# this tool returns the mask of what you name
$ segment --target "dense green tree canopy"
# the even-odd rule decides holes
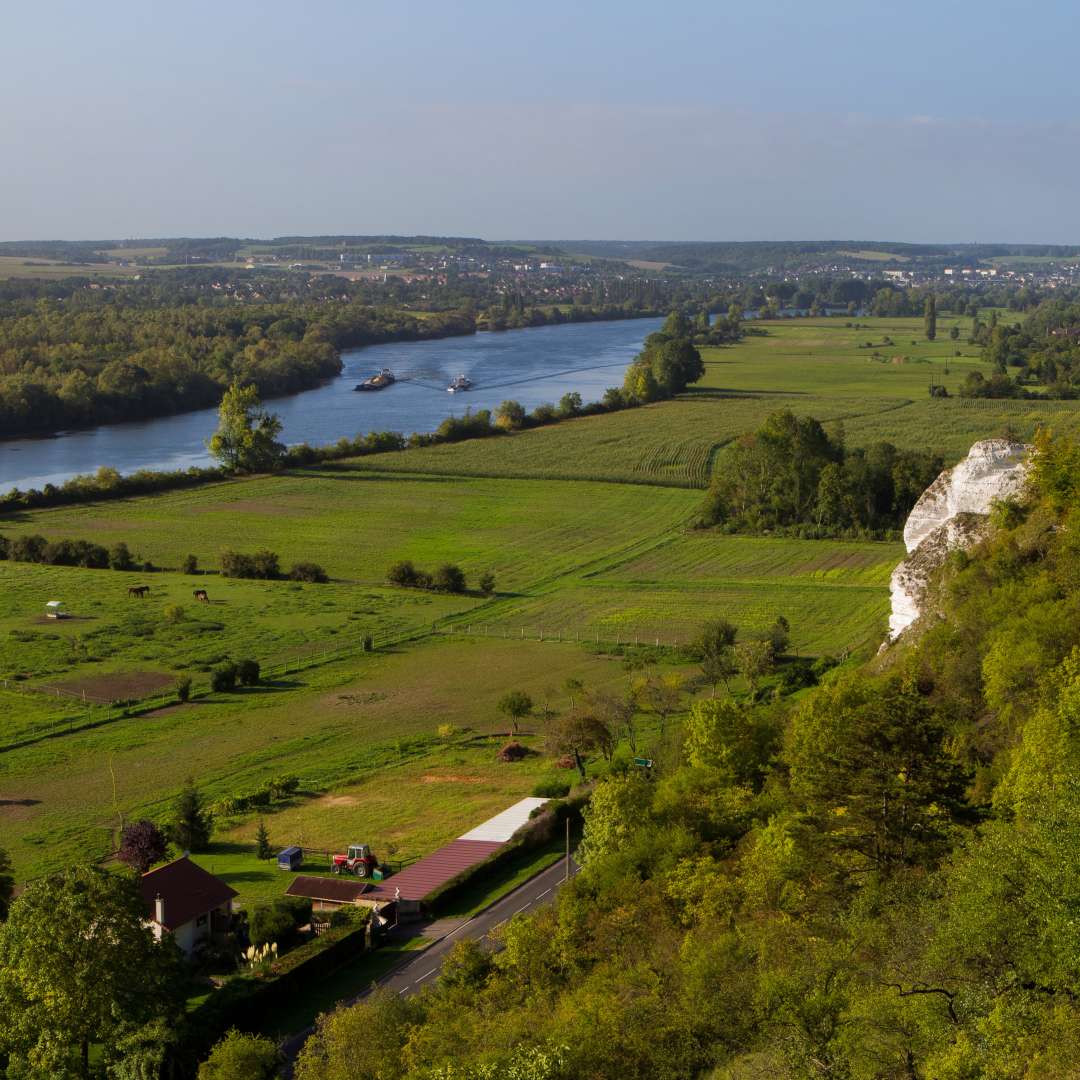
[[[158,945],[144,921],[146,916],[134,877],[78,866],[57,876],[31,883],[13,904],[7,921],[0,925],[0,1048],[12,1057],[7,1075],[64,1077],[85,1074],[90,1044],[101,1043],[108,1059],[122,1057],[124,1042],[144,1026],[162,1018],[176,1018],[182,1006],[178,994],[179,955],[170,938]]]

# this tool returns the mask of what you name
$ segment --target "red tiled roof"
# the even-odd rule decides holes
[[[161,896],[164,901],[164,927],[171,932],[199,916],[220,908],[238,894],[228,885],[187,858],[183,857],[172,862],[143,874],[140,881],[140,891],[150,919],[156,919],[156,897]]]
[[[489,841],[471,841],[458,839],[405,868],[402,872],[373,887],[367,895],[372,899],[393,899],[399,889],[401,899],[420,901],[465,870],[477,864],[505,845],[501,842]]]
[[[286,895],[297,896],[310,899],[346,903],[352,903],[370,887],[367,883],[350,878],[336,877],[332,878],[300,875],[294,878],[286,891]]]

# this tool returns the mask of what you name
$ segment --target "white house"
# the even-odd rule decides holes
[[[189,957],[199,944],[228,929],[231,921],[233,899],[238,895],[229,885],[200,867],[185,856],[142,875],[140,889],[149,922],[156,939],[160,941],[165,934],[171,934],[182,951]]]

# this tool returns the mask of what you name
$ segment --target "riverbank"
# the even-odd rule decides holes
[[[344,352],[341,374],[309,391],[264,401],[283,423],[283,439],[289,446],[323,448],[342,439],[357,442],[359,432],[434,433],[447,418],[484,409],[494,410],[507,397],[519,401],[527,412],[576,391],[586,401],[600,399],[608,388],[621,383],[624,370],[660,319],[575,324],[379,344]],[[189,475],[215,467],[205,447],[217,424],[216,406],[158,419],[65,432],[61,435],[0,442],[0,492],[14,488],[51,493],[78,476],[104,469],[127,476],[155,472]],[[355,394],[352,387],[383,366],[393,370],[399,381],[378,394]],[[468,393],[446,394],[450,380],[464,372],[475,385]]]

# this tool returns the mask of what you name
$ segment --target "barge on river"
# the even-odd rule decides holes
[[[389,368],[383,368],[380,373],[372,376],[353,387],[355,391],[375,391],[383,389],[393,384],[397,380]]]

